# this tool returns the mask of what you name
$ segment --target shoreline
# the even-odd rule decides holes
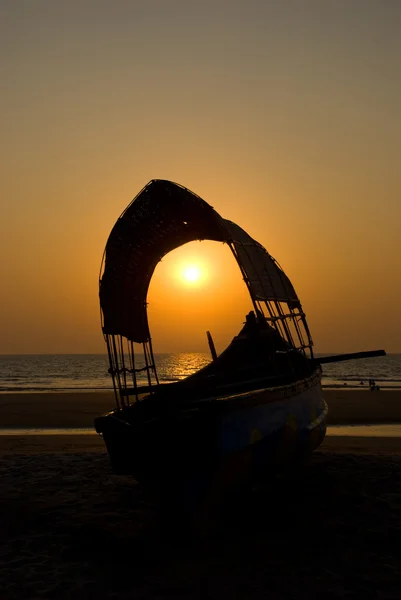
[[[111,387],[97,388],[71,387],[69,388],[13,388],[0,390],[0,398],[4,395],[38,394],[67,394],[71,393],[78,394],[84,394],[103,393],[114,394],[114,389]],[[369,385],[361,385],[355,382],[354,384],[342,383],[326,384],[322,384],[322,389],[327,391],[334,390],[355,391],[370,392]],[[394,384],[387,385],[383,384],[386,380],[381,381],[376,379],[376,383],[380,384],[378,391],[401,391],[401,384]]]
[[[99,392],[69,392],[6,394],[0,395],[0,422],[2,430],[12,429],[94,429],[94,418],[113,409],[115,405],[114,392],[109,391]],[[401,391],[390,390],[375,392],[365,390],[342,389],[322,391],[329,408],[328,425],[363,425],[396,424],[401,422]],[[39,430],[37,434],[21,435],[4,433],[0,437],[0,454],[10,453],[77,452],[106,452],[101,436],[84,434],[52,435],[41,434]],[[362,439],[358,436],[327,435],[322,451],[329,448],[336,452],[342,452],[401,454],[401,437],[389,437],[367,436]]]

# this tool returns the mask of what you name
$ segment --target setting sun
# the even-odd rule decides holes
[[[203,275],[201,270],[198,266],[194,265],[188,265],[183,268],[182,272],[182,276],[185,281],[190,283],[194,283],[199,281],[202,277]]]

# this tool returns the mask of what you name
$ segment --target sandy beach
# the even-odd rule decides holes
[[[267,596],[271,598],[331,598],[354,597],[391,599],[399,597],[401,520],[401,438],[373,438],[327,437],[324,444],[301,471],[264,482],[253,488],[239,506],[228,506],[214,539],[189,543],[163,537],[160,532],[157,504],[132,478],[112,476],[102,441],[98,436],[10,436],[0,436],[1,510],[0,514],[1,552],[0,590],[3,599],[130,598],[245,598]],[[3,427],[90,427],[94,416],[114,406],[112,395],[107,393],[81,394],[14,394],[0,396],[0,419]],[[325,395],[331,410],[331,423],[360,422],[400,422],[401,393],[392,391],[326,390]]]
[[[99,392],[54,392],[32,393],[6,393],[0,394],[0,427],[20,428],[31,427],[36,428],[67,427],[77,428],[93,427],[93,418],[115,408],[114,392],[106,391]],[[329,406],[329,424],[382,423],[388,423],[401,422],[401,390],[382,390],[378,392],[371,392],[366,389],[324,389],[323,394]]]

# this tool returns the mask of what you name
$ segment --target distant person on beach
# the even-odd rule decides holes
[[[374,379],[369,379],[369,384],[371,392],[372,391],[379,391],[380,389],[380,387],[376,385],[376,383]]]

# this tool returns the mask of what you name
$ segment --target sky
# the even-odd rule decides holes
[[[396,0],[212,0],[69,0],[0,0],[0,175],[1,189],[0,202],[0,353],[96,353],[105,351],[100,325],[98,282],[102,254],[108,235],[120,213],[150,179],[163,178],[178,182],[201,196],[223,216],[236,222],[267,248],[288,274],[303,304],[317,352],[344,352],[383,348],[390,352],[401,352],[401,160],[401,3]],[[250,304],[241,277],[227,247],[211,242],[203,242],[176,250],[158,265],[149,292],[149,318],[156,352],[207,351],[205,331],[210,328],[220,352],[240,328]],[[194,286],[177,276],[172,266],[178,259],[183,267],[188,261],[203,265],[203,276]]]

